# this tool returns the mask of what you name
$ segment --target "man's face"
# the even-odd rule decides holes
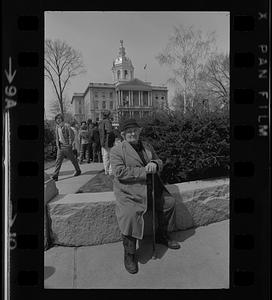
[[[125,140],[130,143],[136,143],[138,142],[141,131],[141,128],[135,127],[131,128],[129,128],[125,130],[124,135]]]
[[[56,118],[56,123],[59,125],[61,125],[63,122],[62,116],[61,118],[60,116]]]

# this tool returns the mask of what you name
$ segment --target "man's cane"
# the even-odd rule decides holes
[[[156,249],[155,245],[156,241],[156,223],[155,204],[155,175],[156,174],[152,173],[152,192],[152,219],[153,243],[153,248],[152,259],[156,259]]]
[[[147,195],[148,201],[152,200],[152,259],[154,259],[156,258],[155,253],[155,228],[155,197],[154,190],[155,192],[154,185],[154,174],[147,174]]]

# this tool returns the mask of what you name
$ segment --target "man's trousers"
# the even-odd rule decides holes
[[[155,180],[155,211],[158,218],[158,233],[161,234],[165,235],[168,231],[172,231],[175,227],[176,219],[176,208],[175,203],[176,201],[174,197],[166,191],[160,183],[158,179],[157,175],[154,176]],[[148,193],[147,206],[147,210],[152,212],[152,192],[150,189]]]
[[[77,160],[72,151],[72,147],[71,145],[65,146],[67,145],[61,145],[57,152],[57,156],[55,166],[55,170],[52,176],[52,177],[57,178],[59,174],[60,169],[63,161],[64,157],[68,158],[72,163],[74,167],[77,172],[80,172],[80,168]]]
[[[112,148],[105,147],[101,147],[102,154],[102,158],[104,167],[105,174],[107,174],[111,175],[112,173],[110,162],[110,149]]]
[[[80,159],[79,157],[80,162],[82,162],[84,158],[85,154],[86,156],[87,163],[88,162],[90,162],[90,147],[89,143],[87,144],[81,144],[80,149]]]

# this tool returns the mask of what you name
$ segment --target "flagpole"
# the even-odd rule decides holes
[[[147,65],[146,63],[144,67],[145,73],[145,82],[147,82],[147,70],[146,69]]]

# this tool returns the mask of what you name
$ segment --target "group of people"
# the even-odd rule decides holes
[[[113,133],[112,125],[110,119],[110,113],[106,112],[103,120],[99,123],[98,128],[100,139],[100,143],[105,173],[111,175],[113,178],[114,193],[116,198],[116,214],[118,223],[122,236],[124,251],[124,264],[125,268],[129,273],[134,274],[138,272],[138,261],[136,253],[137,241],[143,239],[144,227],[144,214],[148,211],[152,209],[154,200],[157,217],[156,243],[162,244],[171,249],[180,249],[180,244],[176,241],[171,239],[168,233],[175,229],[175,200],[164,185],[160,177],[163,165],[151,144],[142,140],[140,136],[142,129],[135,119],[129,119],[120,124],[120,128],[121,139],[116,142],[116,137]],[[77,160],[72,151],[73,138],[71,136],[71,130],[63,121],[62,116],[56,115],[56,141],[58,148],[56,167],[53,178],[57,178],[61,163],[64,156],[70,159],[75,168],[74,176],[80,175],[81,173]],[[147,187],[147,178],[148,174],[153,174],[155,190],[153,197]],[[88,146],[84,146],[80,152],[80,161],[83,159],[84,153]],[[82,145],[88,140],[87,135],[79,134],[85,142]],[[87,162],[90,159],[86,151]]]
[[[75,169],[74,177],[81,174],[81,170],[79,164],[82,164],[85,159],[87,163],[94,162],[101,162],[101,158],[103,161],[105,174],[110,175],[111,173],[109,152],[111,147],[115,144],[115,140],[119,138],[115,136],[110,117],[110,111],[105,111],[103,115],[103,120],[98,123],[94,123],[90,120],[81,122],[80,126],[75,122],[69,124],[64,122],[64,118],[62,114],[57,114],[55,117],[56,126],[55,133],[57,149],[57,157],[55,165],[55,169],[52,178],[57,182],[60,169],[64,158],[68,158],[72,163]]]
[[[72,146],[74,155],[79,158],[79,162],[81,165],[86,158],[87,163],[94,162],[101,162],[100,138],[98,127],[98,123],[92,123],[90,119],[89,122],[83,121],[81,122],[80,126],[75,122],[71,123],[71,128],[74,133],[74,141]]]

